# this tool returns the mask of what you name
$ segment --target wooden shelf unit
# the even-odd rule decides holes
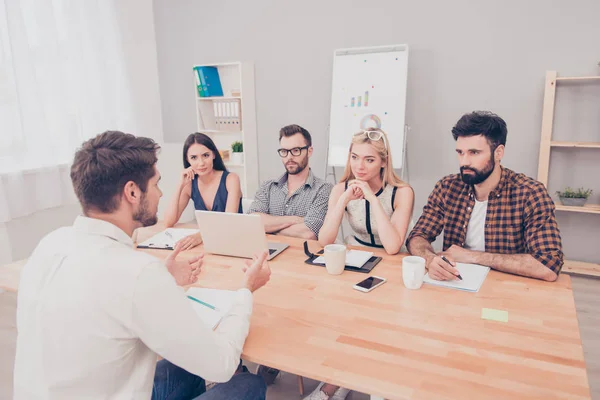
[[[562,271],[570,274],[596,277],[600,278],[600,264],[569,260],[565,260]]]
[[[556,77],[555,81],[589,81],[600,80],[600,76],[586,76],[582,77]],[[556,72],[554,71],[548,71],[551,72]]]
[[[594,142],[577,142],[557,141],[551,141],[550,145],[552,147],[575,148],[600,149],[600,143]]]
[[[594,204],[586,204],[586,205],[582,207],[574,206],[567,206],[559,204],[556,205],[556,210],[561,211],[567,211],[572,212],[585,213],[600,214],[600,205]]]
[[[556,71],[547,71],[546,78],[544,98],[538,171],[538,180],[548,187],[548,183],[550,163],[551,148],[592,149],[600,149],[600,142],[553,141],[552,136],[554,117],[556,90],[557,82],[575,82],[600,81],[600,76],[570,77],[558,77]],[[571,260],[565,260],[562,271],[566,273],[588,276],[600,277],[600,264]],[[597,214],[600,214],[600,205],[592,204],[581,207],[567,206],[556,204],[556,211]]]

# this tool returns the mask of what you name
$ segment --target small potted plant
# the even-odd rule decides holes
[[[243,153],[243,142],[239,141],[237,141],[232,143],[231,148],[232,146],[231,161],[234,164],[243,164],[244,160]]]
[[[583,206],[586,202],[589,197],[592,193],[592,189],[588,189],[580,188],[576,190],[568,187],[563,191],[558,191],[556,192],[559,197],[562,204],[566,206]]]

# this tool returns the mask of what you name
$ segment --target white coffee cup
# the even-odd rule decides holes
[[[404,285],[409,289],[418,289],[422,286],[425,273],[425,259],[421,257],[415,256],[408,256],[403,258],[402,263],[402,270]]]
[[[339,244],[331,244],[324,247],[324,253],[326,268],[328,273],[334,275],[338,275],[343,273],[345,267],[346,255],[346,246]]]

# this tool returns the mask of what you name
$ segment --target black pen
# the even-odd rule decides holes
[[[446,262],[450,265],[452,266],[451,262],[443,255],[439,256]],[[463,279],[460,274],[460,272],[457,277],[458,279],[463,280]]]

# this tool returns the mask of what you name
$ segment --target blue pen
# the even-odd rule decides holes
[[[211,309],[216,311],[220,311],[218,308],[212,305],[202,301],[193,297],[188,295],[187,297],[192,300]]]

